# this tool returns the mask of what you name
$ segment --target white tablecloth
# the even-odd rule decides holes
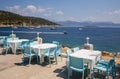
[[[82,58],[86,61],[85,62],[89,63],[91,69],[93,69],[93,68],[97,62],[98,61],[100,60],[101,56],[101,52],[100,51],[90,50],[81,49],[81,50],[75,52],[69,55],[71,56],[80,57],[78,58]]]
[[[9,40],[7,41],[10,45],[14,54],[16,54],[16,49],[20,46],[22,41],[28,41],[28,39],[16,39],[14,40]]]
[[[48,43],[42,43],[44,44],[31,45],[31,49],[32,48],[37,52],[40,57],[40,65],[43,61],[44,63],[44,59],[41,54],[41,51],[44,49],[57,47],[57,45],[56,44]],[[37,48],[38,51],[36,51]]]
[[[90,78],[91,76],[91,71],[96,64],[98,60],[99,61],[101,58],[101,51],[90,50],[82,49],[80,50],[75,52],[69,55],[72,56],[82,58],[83,58],[85,63],[88,63],[90,70]],[[68,59],[67,64],[69,61]],[[67,65],[68,67],[68,64]]]

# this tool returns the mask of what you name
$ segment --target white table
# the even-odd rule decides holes
[[[101,51],[90,50],[82,49],[80,50],[75,52],[69,55],[72,56],[82,58],[84,59],[84,63],[88,63],[88,65],[90,69],[90,79],[91,77],[91,71],[96,64],[98,60],[99,61],[101,58]]]
[[[41,51],[44,49],[53,48],[58,46],[56,44],[48,43],[42,43],[44,44],[31,45],[31,48],[36,49],[39,51],[37,52],[40,57],[40,64],[44,62],[44,59],[41,54]]]
[[[28,41],[28,39],[16,39],[14,40],[9,40],[7,41],[10,45],[14,54],[16,54],[16,50],[20,45],[22,41]]]

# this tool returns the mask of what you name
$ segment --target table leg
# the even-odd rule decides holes
[[[12,52],[15,54],[16,53],[15,50],[16,50],[15,45],[16,47],[15,43],[11,43],[12,48]]]
[[[88,67],[90,70],[90,74],[88,76],[89,79],[92,79],[91,74],[92,76],[92,62],[90,60],[88,63]]]
[[[40,61],[39,63],[42,64],[42,63],[41,60],[42,62],[41,58],[40,49],[38,49],[38,53]]]
[[[14,53],[15,55],[16,53],[16,47],[17,47],[15,42]]]
[[[38,53],[40,58],[40,63],[41,65],[44,61],[44,57],[40,54],[42,54],[42,49],[39,49]]]

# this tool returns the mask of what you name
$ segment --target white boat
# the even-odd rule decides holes
[[[79,30],[82,30],[82,28],[79,28]]]

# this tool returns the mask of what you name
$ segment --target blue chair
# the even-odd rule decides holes
[[[16,52],[18,53],[18,50],[20,50],[22,54],[24,48],[23,47],[29,44],[29,40],[27,41],[23,41],[20,43],[20,47],[19,44]]]
[[[2,37],[1,39],[0,37],[0,45],[3,45],[3,41],[4,42]]]
[[[11,34],[7,37],[12,38],[12,34]]]
[[[6,55],[10,47],[8,43],[7,42],[7,37],[5,37],[3,41],[4,42],[3,45],[3,49],[5,49]]]
[[[44,49],[47,51],[43,53],[42,54],[43,57],[48,57],[50,68],[51,66],[51,59],[54,58],[55,58],[56,64],[57,64],[56,52],[57,48],[58,47],[56,47],[52,48]]]
[[[30,43],[30,45],[37,45],[38,43],[38,41],[35,41],[31,40]]]
[[[82,72],[82,79],[84,79],[84,73],[85,69],[88,69],[86,68],[88,67],[84,66],[84,62],[83,58],[78,58],[73,56],[69,56],[69,61],[68,74],[68,79],[70,79],[70,70],[73,70],[77,72]]]
[[[0,36],[0,46],[3,46],[4,42],[5,36]]]
[[[67,52],[67,56],[68,58],[70,54],[73,53],[71,49],[67,49],[66,54]]]
[[[61,61],[62,61],[62,47],[58,41],[53,41],[52,43],[57,45],[57,49],[56,49],[56,58],[57,58],[57,56],[61,56]],[[56,59],[56,60],[58,60]]]
[[[22,48],[28,44],[28,41],[22,41],[20,47]]]
[[[114,58],[111,58],[109,62],[104,60],[101,60],[93,69],[93,79],[94,77],[94,71],[97,70],[99,74],[99,71],[103,71],[107,76],[108,79],[109,79],[109,76],[111,72],[112,74],[113,79],[115,78],[115,69]]]
[[[23,60],[24,62],[24,58],[28,57],[29,59],[29,65],[31,63],[32,57],[36,56],[37,58],[37,63],[38,61],[38,54],[36,53],[31,52],[30,42],[27,42],[27,44],[23,46],[23,50],[24,48],[23,53]]]
[[[73,50],[75,52],[79,50],[79,47],[74,47]]]
[[[72,52],[73,53],[71,49],[67,49],[66,53],[67,55],[67,60],[66,65],[67,63],[67,68],[68,70],[69,62],[69,56]]]
[[[61,44],[57,41],[52,41],[53,44],[59,45]]]

